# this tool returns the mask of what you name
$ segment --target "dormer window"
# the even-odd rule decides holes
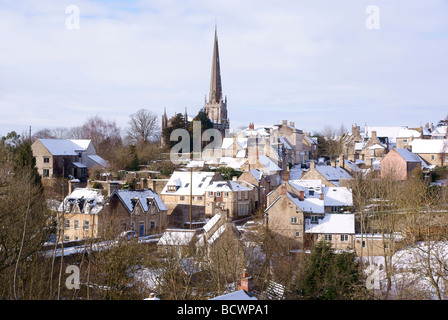
[[[318,224],[318,216],[311,216],[311,223],[314,224]]]
[[[176,186],[174,185],[169,185],[171,186],[167,186],[167,191],[174,192],[176,191]]]

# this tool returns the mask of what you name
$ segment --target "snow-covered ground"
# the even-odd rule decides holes
[[[391,258],[389,265],[392,265],[391,280],[391,288],[388,298],[393,299],[440,299],[448,299],[446,292],[448,277],[448,242],[443,241],[439,242],[420,242],[413,246],[397,251]],[[387,282],[385,260],[383,256],[375,256],[373,257],[364,257],[364,262],[369,262],[369,266],[366,269],[366,274],[369,275],[366,285],[371,288],[374,288],[378,294],[386,292]]]

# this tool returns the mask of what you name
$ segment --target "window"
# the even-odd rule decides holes
[[[406,143],[407,143],[407,139],[403,139],[403,142]]]
[[[339,207],[337,206],[331,206],[331,212],[339,212]]]
[[[85,230],[89,230],[89,221],[88,220],[84,220],[83,229]]]
[[[240,191],[238,191],[238,200],[241,200],[242,199],[242,195]]]
[[[211,192],[208,192],[209,197],[213,197],[213,192],[209,191]]]
[[[291,217],[291,224],[297,224],[297,217]]]
[[[431,160],[435,160],[435,155],[431,155]]]
[[[69,219],[65,219],[65,229],[69,229],[70,227],[70,220]]]
[[[156,225],[155,221],[151,221],[150,224],[150,229],[154,229],[156,226]]]
[[[74,236],[74,240],[76,241],[79,240],[78,236]]]
[[[341,237],[341,241],[344,242],[348,241],[348,235],[346,234],[342,234]]]
[[[314,190],[309,190],[309,194],[310,196],[314,196]]]
[[[216,196],[219,197],[221,197],[221,192],[217,191],[219,192],[216,192]]]
[[[230,196],[229,195],[229,192],[225,192],[224,195],[226,197]]]
[[[300,232],[298,231],[295,232],[295,237],[300,237]]]
[[[332,241],[332,235],[330,234],[325,234],[324,236],[324,240],[327,241]]]
[[[366,241],[363,240],[362,243],[362,248],[365,248],[366,246]]]
[[[203,200],[202,196],[198,196],[197,199],[198,201],[202,201]]]
[[[248,199],[248,191],[244,191],[244,198],[247,199]]]
[[[79,229],[79,221],[78,220],[74,220],[74,228],[75,230]]]
[[[64,236],[64,241],[70,241],[70,237],[67,235]]]
[[[185,199],[185,197],[184,196],[180,196],[180,201],[184,201]]]
[[[43,169],[43,177],[49,177],[49,169]]]
[[[48,157],[43,157],[43,162],[45,163],[49,163],[50,162],[50,158]]]
[[[311,216],[311,223],[314,224],[318,224],[318,216]]]

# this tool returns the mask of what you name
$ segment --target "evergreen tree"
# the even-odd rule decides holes
[[[355,253],[349,252],[335,253],[330,243],[323,241],[319,241],[314,246],[310,254],[305,261],[304,267],[298,277],[296,288],[298,294],[304,299],[323,300],[336,300],[353,298],[357,291],[358,285],[360,280],[358,267],[355,261]]]

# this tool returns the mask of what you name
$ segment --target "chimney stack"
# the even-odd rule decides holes
[[[254,130],[254,123],[250,123],[249,125],[249,129],[252,130]]]
[[[299,201],[304,201],[304,192],[302,189],[299,193]]]
[[[295,122],[290,122],[290,126],[294,127],[295,126]]]
[[[324,198],[324,194],[323,191],[320,195],[320,200],[322,200],[323,202]]]
[[[286,184],[283,184],[281,187],[281,195],[287,195],[287,191]]]
[[[244,269],[243,272],[243,277],[240,279],[238,287],[238,290],[242,290],[241,289],[247,292],[248,293],[252,292],[252,278],[253,277],[249,276],[247,269]]]

